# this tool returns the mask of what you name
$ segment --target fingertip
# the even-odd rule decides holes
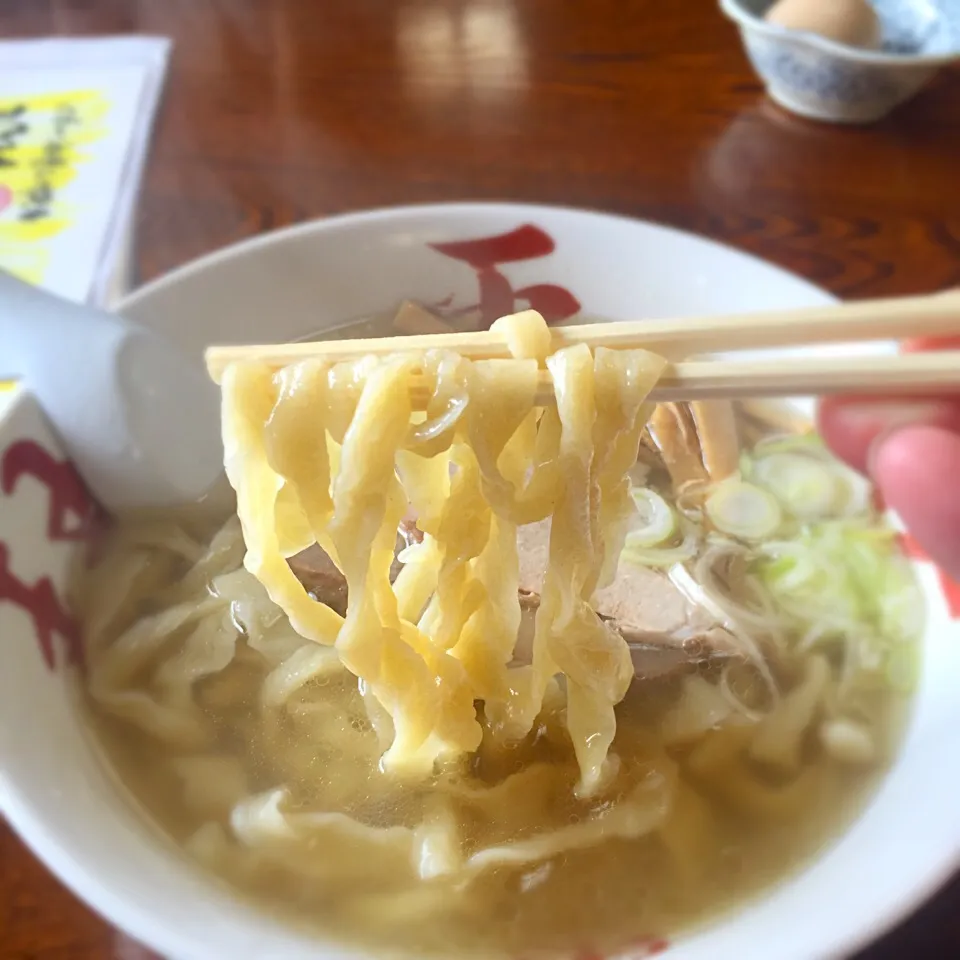
[[[960,475],[960,435],[936,426],[919,425],[901,428],[880,439],[869,455],[870,474],[879,487],[888,506],[897,512],[912,534],[933,560],[951,576],[960,579],[960,497],[957,492]]]
[[[829,449],[855,469],[863,473],[868,473],[871,453],[880,438],[911,425],[927,425],[940,427],[960,434],[960,403],[950,399],[931,399],[848,397],[831,397],[822,399],[819,407],[817,421],[819,431]]]
[[[876,434],[871,428],[864,429],[861,425],[861,418],[856,416],[856,410],[852,416],[847,412],[852,403],[847,397],[823,397],[817,406],[816,428],[827,447],[836,455],[861,472],[866,472],[868,450]]]

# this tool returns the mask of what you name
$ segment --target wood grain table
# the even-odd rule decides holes
[[[470,199],[518,199],[592,207],[669,223],[751,251],[847,296],[907,293],[960,285],[960,72],[948,71],[893,117],[869,129],[819,126],[792,117],[769,105],[746,62],[735,31],[706,0],[18,0],[0,0],[0,36],[150,33],[171,36],[175,45],[137,222],[138,278],[149,279],[211,249],[296,221],[364,207],[423,201]],[[0,823],[0,960],[137,960],[145,954],[88,911]],[[943,960],[960,956],[960,879],[911,920],[861,955],[858,960]]]

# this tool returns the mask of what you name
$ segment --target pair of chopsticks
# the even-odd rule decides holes
[[[683,358],[707,353],[925,337],[960,336],[960,293],[952,291],[944,294],[864,301],[814,308],[729,316],[585,324],[552,328],[554,350],[584,342],[592,348],[647,349],[672,360],[650,396],[658,402],[749,397],[778,397],[839,394],[928,395],[949,392],[960,394],[960,350],[887,356],[688,361]],[[233,362],[255,360],[277,369],[303,360],[321,358],[331,363],[367,355],[386,355],[406,351],[449,350],[471,359],[509,358],[504,338],[494,330],[256,346],[214,346],[206,351],[206,365],[211,376],[218,384],[226,367]],[[553,402],[552,383],[546,371],[542,371],[537,393],[537,405]],[[427,385],[413,385],[414,404],[427,402]]]

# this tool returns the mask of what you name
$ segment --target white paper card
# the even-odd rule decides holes
[[[125,268],[125,249],[156,108],[162,86],[170,44],[164,38],[126,37],[97,39],[58,39],[0,43],[0,266],[51,291],[76,300],[104,304],[124,281],[117,273]]]

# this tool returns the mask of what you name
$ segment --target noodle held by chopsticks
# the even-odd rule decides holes
[[[551,338],[543,319],[530,311],[498,322],[515,359],[472,361],[450,354],[403,354],[328,365],[314,359],[274,372],[254,361],[234,363],[223,376],[223,428],[228,476],[236,491],[247,550],[245,563],[303,637],[332,646],[392,721],[393,737],[382,761],[388,770],[428,776],[437,761],[475,750],[482,738],[474,701],[482,699],[496,735],[515,740],[530,732],[550,679],[560,672],[567,678],[567,720],[581,772],[580,791],[590,794],[600,786],[615,729],[614,706],[624,695],[633,673],[629,651],[622,637],[603,623],[588,603],[595,590],[613,576],[629,509],[627,471],[634,462],[648,407],[643,403],[665,362],[643,350],[615,351],[576,345],[547,356]],[[550,517],[552,524],[549,562],[529,666],[511,666],[519,621],[516,526]],[[285,559],[315,541],[335,558],[347,581],[349,599],[345,619],[309,595],[290,570]],[[411,502],[417,510],[424,541],[411,551],[407,568],[393,587],[389,575],[398,525]],[[410,408],[410,381],[415,372],[428,378],[432,398],[423,416]],[[546,364],[558,402],[547,411],[534,405],[540,363]]]

